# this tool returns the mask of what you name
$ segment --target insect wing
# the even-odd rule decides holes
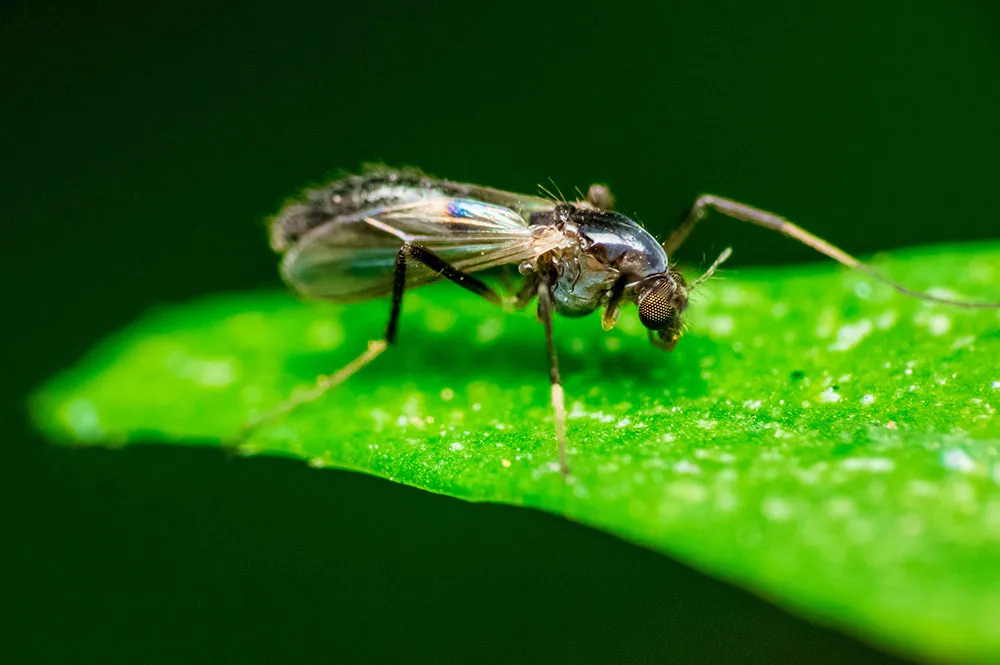
[[[551,233],[537,237],[519,214],[510,208],[470,199],[442,198],[389,207],[335,219],[313,229],[285,254],[282,265],[284,279],[303,296],[343,302],[356,302],[389,294],[392,289],[396,258],[402,243],[407,242],[428,249],[458,270],[474,272],[501,265],[532,259],[560,245],[563,239]],[[406,285],[412,287],[434,282],[440,276],[425,266],[411,261],[407,264]]]
[[[532,213],[550,211],[556,206],[556,201],[535,196],[515,193],[489,187],[467,184],[455,185],[468,191],[462,198],[470,198],[511,209],[525,219],[529,218]]]

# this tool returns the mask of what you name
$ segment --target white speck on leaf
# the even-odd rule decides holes
[[[950,330],[952,326],[952,321],[947,315],[941,314],[935,314],[930,317],[928,321],[928,326],[930,331],[933,336],[941,336],[947,334]]]
[[[836,335],[836,341],[828,347],[830,351],[846,351],[856,346],[866,337],[872,332],[873,326],[870,320],[865,319],[852,324],[845,324],[838,329]]]
[[[865,405],[869,405],[875,402],[876,398],[874,395],[869,393],[864,395],[861,400],[861,403]]]
[[[895,467],[895,462],[891,459],[887,458],[873,457],[868,458],[864,457],[858,457],[844,459],[841,463],[841,467],[846,470],[853,471],[867,471],[875,473],[882,473],[892,471]]]
[[[885,310],[876,320],[876,326],[881,330],[888,330],[894,326],[898,317],[897,313],[893,310]]]
[[[235,381],[238,367],[235,361],[227,358],[211,359],[198,358],[180,350],[174,350],[166,355],[163,359],[164,364],[175,376],[205,387],[225,387]]]
[[[101,426],[98,411],[94,404],[88,399],[76,398],[65,404],[64,421],[70,430],[79,438],[84,441],[97,441],[104,437],[104,432]]]
[[[692,481],[678,481],[668,485],[669,494],[683,501],[691,503],[698,503],[704,501],[708,495],[708,491],[702,484]]]
[[[697,465],[687,460],[682,460],[674,464],[673,469],[676,473],[685,474],[696,475],[701,473],[701,468]]]
[[[735,320],[732,316],[726,315],[718,315],[709,318],[708,323],[710,331],[716,335],[721,336],[727,336],[731,335],[735,328]]]
[[[943,287],[932,287],[927,290],[927,294],[940,298],[951,300],[966,300],[968,299],[961,294],[951,289]]]
[[[763,515],[770,520],[779,522],[788,520],[792,516],[793,512],[792,506],[788,502],[783,499],[775,497],[767,497],[762,501],[761,508]]]
[[[956,338],[953,342],[950,347],[953,351],[975,343],[976,337],[972,335],[966,335]]]
[[[976,467],[976,463],[972,459],[964,450],[958,449],[949,449],[942,452],[942,462],[945,467],[951,470],[967,473],[974,471]]]
[[[819,395],[819,401],[827,403],[832,403],[841,401],[842,398],[840,394],[835,391],[831,388],[828,388]]]

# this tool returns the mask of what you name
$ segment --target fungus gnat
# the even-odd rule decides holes
[[[504,304],[498,292],[472,274],[502,265],[515,264],[524,280],[512,303],[522,309],[537,297],[537,314],[544,327],[549,357],[551,394],[560,467],[567,474],[564,396],[553,337],[553,314],[580,317],[603,307],[602,326],[607,331],[616,324],[623,302],[634,302],[653,346],[670,352],[679,340],[689,297],[731,254],[727,248],[702,275],[688,283],[669,260],[709,210],[784,234],[851,268],[859,269],[904,295],[960,307],[998,308],[1000,303],[967,303],[912,291],[884,277],[873,268],[780,216],[721,197],[706,194],[698,198],[685,218],[662,244],[634,221],[614,211],[614,200],[607,186],[593,185],[580,201],[516,194],[491,188],[431,178],[415,170],[382,170],[346,177],[305,193],[301,201],[289,204],[270,221],[271,247],[282,255],[281,274],[289,286],[305,298],[347,303],[391,295],[389,316],[383,337],[369,342],[366,350],[338,372],[318,378],[316,386],[248,425],[252,427],[286,413],[335,387],[396,343],[404,291],[445,278],[499,306]]]

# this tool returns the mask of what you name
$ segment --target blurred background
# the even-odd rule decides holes
[[[7,298],[1,494],[4,571],[4,662],[131,662],[460,661],[892,662],[891,658],[661,557],[556,518],[504,507],[470,505],[349,473],[313,470],[284,459],[228,459],[218,451],[151,447],[116,452],[51,449],[30,429],[24,415],[24,395],[150,307],[222,291],[280,288],[263,221],[302,185],[367,161],[415,165],[435,175],[531,193],[551,177],[566,192],[598,180],[610,184],[623,210],[663,235],[700,191],[714,192],[774,210],[849,250],[864,253],[916,244],[996,238],[1000,193],[1000,5],[972,1],[609,3],[282,2],[46,3],[8,0],[0,5],[0,146],[6,238],[1,266]],[[693,264],[731,244],[734,267],[817,260],[807,250],[758,230],[719,220],[701,227],[680,258]]]

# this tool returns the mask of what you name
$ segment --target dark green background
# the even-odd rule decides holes
[[[661,233],[700,191],[713,191],[773,209],[853,251],[868,252],[911,244],[995,237],[1000,206],[1000,10],[991,2],[750,2],[544,3],[288,2],[274,4],[181,2],[113,5],[0,4],[0,132],[3,174],[5,331],[2,550],[3,662],[289,662],[301,660],[594,661],[883,661],[889,658],[658,556],[552,517],[504,507],[469,505],[348,473],[312,470],[288,460],[228,459],[218,451],[152,447],[115,452],[50,449],[24,422],[26,393],[151,306],[220,291],[279,286],[261,221],[301,184],[365,161],[411,164],[450,178],[527,191],[551,177],[566,190],[598,180],[611,183],[623,209]],[[692,262],[733,244],[733,266],[811,260],[809,252],[760,231],[723,221],[700,230],[684,257]]]

